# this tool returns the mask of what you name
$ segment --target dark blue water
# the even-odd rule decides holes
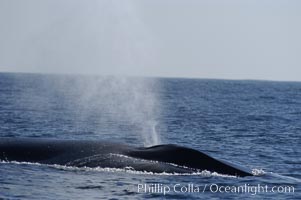
[[[252,169],[256,176],[241,178],[226,176],[208,172],[191,175],[156,174],[139,172],[126,169],[78,168],[42,165],[34,163],[0,162],[0,197],[11,199],[139,199],[155,197],[159,198],[182,199],[216,198],[229,199],[253,198],[264,199],[300,199],[301,167],[301,82],[240,81],[191,79],[149,79],[132,78],[122,81],[117,77],[101,77],[66,75],[14,74],[0,72],[0,137],[35,137],[69,139],[113,140],[140,146],[152,140],[156,131],[162,143],[173,143],[197,149],[206,152],[215,157]],[[167,194],[138,191],[138,184],[160,184],[171,189]],[[232,188],[248,186],[250,192],[225,192],[226,185]],[[192,184],[201,190],[193,192],[184,191],[188,184]],[[173,187],[177,184],[184,187],[183,192],[174,191]],[[259,185],[268,188],[267,191],[255,189]],[[216,186],[220,187],[222,191],[216,191]],[[274,192],[270,191],[274,186]]]

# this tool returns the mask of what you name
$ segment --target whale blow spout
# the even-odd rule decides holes
[[[23,138],[0,138],[0,160],[8,161],[31,162],[35,162],[45,164],[54,164],[79,167],[100,167],[123,168],[131,167],[133,170],[161,173],[165,172],[170,173],[193,173],[205,170],[218,173],[243,177],[246,176],[252,176],[251,172],[229,163],[214,158],[202,152],[193,149],[171,144],[153,146],[151,147],[133,147],[128,145],[103,141],[73,140],[41,139]]]

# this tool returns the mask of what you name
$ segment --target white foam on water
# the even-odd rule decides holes
[[[295,182],[301,183],[301,179],[289,176],[283,175],[277,173],[271,172],[267,172],[262,169],[258,169],[254,168],[253,170],[252,168],[252,174],[255,176],[257,176],[270,175],[276,178]]]
[[[255,176],[261,176],[266,174],[266,172],[262,169],[258,169],[254,168],[253,170],[252,168],[252,174]]]
[[[233,178],[237,178],[236,176],[221,174],[214,172],[212,172],[205,170],[197,172],[189,173],[165,173],[167,172],[158,173],[146,171],[138,171],[129,166],[124,168],[119,168],[101,167],[97,167],[93,168],[89,167],[79,167],[69,166],[54,164],[45,164],[30,162],[7,161],[0,161],[1,164],[9,164],[24,165],[45,166],[61,170],[72,171],[79,171],[100,172],[112,172],[110,173],[120,172],[133,174],[140,175],[146,175],[167,176],[192,176],[213,177],[222,177]]]

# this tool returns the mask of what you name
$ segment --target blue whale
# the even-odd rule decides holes
[[[252,173],[247,170],[229,163],[214,158],[202,152],[193,149],[171,144],[158,145],[150,147],[135,147],[123,144],[104,141],[82,140],[67,140],[49,139],[27,138],[0,138],[0,160],[7,161],[29,162],[45,164],[54,164],[79,167],[98,167],[123,168],[141,171],[160,173],[164,172],[169,173],[193,173],[205,170],[218,173],[243,177],[246,176],[252,176]]]

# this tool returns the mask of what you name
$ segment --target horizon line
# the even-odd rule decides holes
[[[26,74],[47,75],[68,75],[73,76],[71,75],[77,76],[81,76],[79,75],[86,76],[103,76],[122,77],[126,77],[147,78],[156,78],[177,79],[192,79],[211,80],[215,80],[236,81],[252,81],[273,82],[292,82],[297,83],[301,82],[301,80],[283,80],[256,78],[232,78],[212,77],[208,77],[188,76],[172,76],[174,75],[168,76],[164,76],[160,75],[154,76],[136,75],[122,74],[110,74],[90,73],[84,73],[68,72],[70,73],[62,72],[36,72],[16,71],[1,71],[0,69],[0,73],[21,74]]]

